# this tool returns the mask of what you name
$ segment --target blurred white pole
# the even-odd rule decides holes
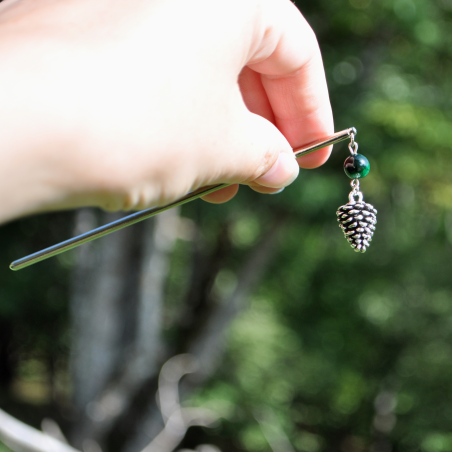
[[[66,438],[60,428],[58,424],[52,419],[48,418],[44,418],[41,423],[41,430],[46,434],[54,438],[63,443],[68,444],[68,442]]]
[[[215,423],[220,417],[216,412],[202,408],[182,408],[179,399],[179,381],[185,374],[193,372],[198,368],[192,355],[185,354],[173,357],[164,364],[160,373],[158,395],[160,408],[165,425],[163,429],[142,452],[173,452],[184,437],[189,427],[194,426],[201,426],[208,427]],[[65,438],[55,421],[43,420],[43,426],[51,435],[42,432],[29,426],[0,410],[0,439],[15,452],[80,452],[64,442]],[[54,436],[59,436],[57,440]]]
[[[15,452],[81,452],[40,431],[29,426],[9,415],[0,409],[0,439],[11,449]]]
[[[182,408],[180,404],[179,395],[179,381],[186,374],[194,372],[199,369],[193,356],[188,354],[178,355],[173,357],[164,364],[159,375],[158,386],[159,384],[158,393],[159,406],[165,425],[163,429],[142,452],[173,452],[177,447],[184,437],[189,427],[197,425],[208,427],[218,420],[219,415],[213,411],[201,408]]]

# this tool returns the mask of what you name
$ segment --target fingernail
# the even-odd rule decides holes
[[[277,160],[267,173],[254,181],[260,185],[273,188],[281,188],[289,185],[297,178],[299,171],[299,166],[294,157],[286,153],[281,152],[279,155]]]
[[[284,187],[279,190],[275,192],[271,193],[268,194],[274,195],[278,194],[284,191],[285,187]]]

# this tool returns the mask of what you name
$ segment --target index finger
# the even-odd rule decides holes
[[[257,48],[246,65],[254,71],[260,74],[262,84],[273,112],[275,124],[293,147],[309,143],[330,135],[334,132],[333,117],[328,92],[321,54],[314,32],[296,7],[289,1],[265,1],[266,8],[263,8],[263,27]],[[331,146],[299,158],[299,165],[305,168],[314,168],[324,163],[329,157],[332,148]]]

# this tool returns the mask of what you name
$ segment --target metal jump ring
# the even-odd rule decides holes
[[[361,203],[363,202],[363,196],[362,192],[353,190],[349,194],[349,204],[356,204],[355,197],[358,197],[358,202]]]
[[[350,151],[351,155],[356,155],[358,150],[358,143],[354,141],[351,141],[348,146],[348,147]]]
[[[353,179],[350,183],[350,184],[353,189],[353,191],[358,191],[360,187],[360,183],[359,179]]]

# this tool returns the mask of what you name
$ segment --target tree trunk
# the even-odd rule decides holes
[[[76,267],[74,274],[71,302],[73,341],[71,364],[74,386],[74,405],[78,418],[72,434],[72,443],[80,448],[87,439],[103,444],[114,422],[128,405],[143,381],[158,373],[156,364],[159,353],[159,326],[161,322],[161,307],[169,257],[176,234],[175,230],[177,210],[173,209],[160,215],[154,220],[150,220],[119,231],[95,243],[85,245],[78,250]],[[78,234],[96,226],[94,211],[85,209],[78,213],[76,222]],[[108,222],[118,218],[118,214],[103,214],[103,222]]]

